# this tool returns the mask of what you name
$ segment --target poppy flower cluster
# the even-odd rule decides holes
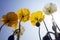
[[[9,39],[14,40],[12,39],[11,39],[13,36],[13,39],[15,34],[16,35],[18,35],[19,33],[20,37],[23,33],[25,29],[23,28],[25,27],[19,26],[19,28],[17,27],[18,23],[18,19],[20,22],[25,22],[29,20],[29,16],[30,14],[29,9],[25,8],[23,8],[19,9],[16,13],[14,12],[9,12],[6,14],[2,16],[1,20],[3,24],[0,28],[0,32],[1,31],[3,26],[5,25],[9,27],[11,27],[15,29],[12,35],[8,37],[10,38],[7,39],[9,40]],[[20,25],[20,24],[19,23],[19,25]]]
[[[2,16],[1,20],[3,24],[0,28],[1,31],[3,29],[1,28],[5,25],[9,27],[11,27],[15,29],[12,35],[9,36],[8,40],[14,40],[14,35],[17,35],[17,40],[19,40],[19,37],[24,34],[22,33],[25,31],[24,27],[21,27],[23,26],[19,23],[24,22],[24,23],[27,22],[29,19],[31,23],[33,26],[39,27],[39,36],[40,40],[41,40],[40,31],[40,23],[43,21],[45,25],[46,29],[47,27],[45,21],[44,20],[45,16],[44,16],[43,12],[48,15],[49,15],[55,12],[56,11],[57,11],[56,5],[52,3],[49,3],[49,4],[45,6],[43,11],[41,10],[35,11],[37,12],[32,12],[31,15],[29,9],[25,8],[20,8],[22,9],[17,10],[17,12],[9,12],[6,14]],[[49,35],[48,37],[49,34],[48,32],[48,35],[44,36],[43,39],[44,40],[50,40]],[[16,25],[20,24],[19,25],[19,26]],[[19,21],[18,22],[18,20],[19,20]],[[47,30],[48,30],[49,29],[47,29]],[[55,29],[54,28],[54,30],[55,30]]]

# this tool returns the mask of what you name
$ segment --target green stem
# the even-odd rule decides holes
[[[0,28],[0,32],[2,28],[2,27],[7,23],[9,23],[7,22],[3,24],[2,25]]]
[[[20,36],[20,25],[21,27],[20,22],[22,21],[19,21],[19,34],[17,36],[17,40],[19,40]]]
[[[58,38],[57,35],[57,31],[55,29],[55,40],[59,39]]]
[[[58,39],[57,34],[57,30],[54,22],[53,21],[54,28],[55,26],[55,32],[54,30],[55,34],[55,40],[57,40]]]
[[[60,32],[60,29],[56,23],[56,26]]]
[[[17,40],[19,40],[20,37],[18,33],[17,38]]]
[[[43,22],[47,31],[47,33],[48,31],[49,32],[45,22],[43,19]],[[50,34],[48,33],[49,35],[50,40],[52,40]]]
[[[40,26],[39,28],[39,32],[38,30],[40,40],[41,40],[40,30]]]
[[[4,25],[4,24],[0,27],[0,32],[2,28]]]
[[[53,19],[55,23],[56,25],[56,26],[60,32],[60,29],[56,23],[53,17],[52,13],[51,15],[52,17],[52,21]]]
[[[43,22],[47,31],[48,32],[49,32],[45,22],[43,19]]]
[[[60,31],[60,30],[54,19],[52,14],[51,13],[53,25],[55,25],[55,29],[56,27],[55,32],[55,40],[57,40],[58,39],[57,34],[57,27],[59,31]]]

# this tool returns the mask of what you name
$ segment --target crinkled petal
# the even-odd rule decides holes
[[[20,9],[16,12],[18,17],[20,21],[25,22],[29,20],[29,17],[30,13],[28,9],[26,8],[22,8]]]
[[[9,12],[5,15],[3,15],[1,21],[2,19],[2,23],[8,26],[15,28],[17,27],[18,19],[17,14],[16,16],[15,12]]]
[[[32,14],[30,16],[30,22],[33,23],[31,24],[35,26],[37,22],[41,22],[44,18],[43,12],[42,11],[38,11],[36,12],[32,12]]]
[[[44,8],[44,10],[45,14],[49,15],[55,12],[56,10],[57,12],[57,8],[55,4],[51,3],[47,4]]]

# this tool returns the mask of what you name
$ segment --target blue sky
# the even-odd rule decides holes
[[[6,13],[11,11],[16,12],[18,9],[23,8],[28,8],[30,10],[30,14],[31,13],[38,10],[43,10],[45,5],[51,2],[57,5],[57,10],[53,15],[55,20],[59,27],[60,25],[60,7],[59,3],[60,5],[60,0],[0,0],[0,27],[2,25],[1,20],[2,15],[6,14]],[[30,22],[31,21],[26,21],[28,22],[22,23],[20,24],[25,28],[25,32],[24,33],[21,37],[20,40],[39,40],[38,32],[38,28],[33,26],[32,25]],[[5,25],[2,29],[2,31],[0,33],[0,40],[7,40],[10,35],[12,34],[14,29],[6,26]],[[50,14],[49,16],[47,15],[45,15],[45,19],[44,19],[48,27],[49,31],[52,31],[53,32],[51,28],[52,28],[51,18]],[[41,37],[42,37],[46,34],[46,30],[44,26],[43,22],[41,22],[41,27],[40,25],[41,29]],[[53,40],[54,38],[54,36],[52,35]],[[58,32],[59,32],[59,31],[58,30]]]

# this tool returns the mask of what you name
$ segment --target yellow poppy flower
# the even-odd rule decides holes
[[[56,5],[52,3],[47,4],[44,8],[44,10],[45,14],[49,15],[53,13],[57,10]]]
[[[14,28],[16,28],[18,22],[18,18],[16,14],[14,13],[16,12],[9,12],[5,15],[3,15],[1,20],[3,24],[4,24],[11,27],[12,26]]]
[[[30,13],[28,9],[26,8],[22,8],[20,9],[16,12],[18,17],[20,21],[25,22],[30,19],[29,18]]]
[[[38,11],[36,12],[32,12],[32,14],[30,16],[30,20],[32,24],[32,25],[36,26],[37,21],[38,22],[41,22],[44,18],[43,12],[42,11]]]
[[[24,27],[20,26],[20,32],[19,34],[19,29],[16,29],[14,32],[15,35],[19,35],[17,34],[21,35],[19,36],[23,35],[24,30],[25,31]]]

